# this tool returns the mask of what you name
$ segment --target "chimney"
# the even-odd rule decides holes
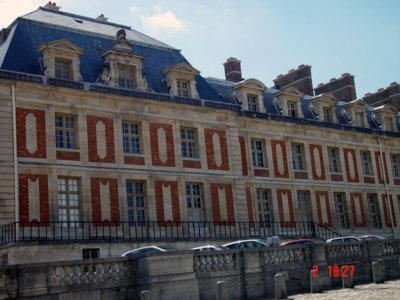
[[[349,102],[356,99],[356,93],[354,80],[354,76],[349,73],[343,73],[340,78],[331,78],[328,83],[324,84],[319,84],[314,90],[316,95],[324,93],[332,93],[338,100],[345,101]]]
[[[300,90],[303,93],[307,95],[313,95],[313,89],[311,73],[311,66],[302,64],[296,69],[290,69],[287,74],[277,76],[275,80],[273,80],[274,84],[275,84],[275,88],[280,89],[284,89],[293,86]]]
[[[59,5],[58,7],[56,3],[57,2],[53,2],[49,1],[44,7],[50,10],[57,11],[61,10],[60,9]]]
[[[243,80],[241,70],[241,61],[235,58],[231,57],[227,59],[227,61],[222,65],[224,65],[225,73],[226,80],[234,82],[238,82]]]
[[[103,22],[107,22],[108,18],[103,15],[105,14],[100,14],[102,15],[99,15],[96,19]]]

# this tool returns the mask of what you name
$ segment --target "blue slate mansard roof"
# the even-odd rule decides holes
[[[81,58],[80,71],[84,82],[95,83],[101,72],[103,65],[101,54],[112,47],[115,42],[115,36],[118,30],[122,28],[126,31],[127,40],[132,44],[134,53],[144,57],[143,66],[150,91],[158,93],[168,93],[163,81],[164,77],[163,70],[167,67],[182,63],[189,63],[179,50],[157,40],[140,33],[126,26],[63,12],[55,11],[40,7],[39,9],[15,20],[9,27],[8,38],[0,46],[0,69],[38,75],[44,75],[40,62],[41,54],[38,49],[42,44],[53,41],[65,39],[84,50],[84,54]],[[196,75],[197,90],[201,99],[223,102],[227,102],[206,82],[202,76]]]

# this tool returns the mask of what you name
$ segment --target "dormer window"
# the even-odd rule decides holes
[[[355,119],[353,125],[355,126],[364,127],[364,114],[365,113],[359,111],[355,112]]]
[[[324,93],[316,96],[311,99],[311,104],[314,110],[314,111],[318,112],[318,119],[321,121],[325,122],[336,123],[337,122],[336,111],[336,105],[337,101],[336,99],[332,94],[328,93]]]
[[[55,78],[68,80],[72,80],[72,61],[70,60],[58,58],[55,58]]]
[[[373,109],[375,118],[377,122],[377,123],[381,125],[381,129],[385,131],[390,131],[397,132],[398,130],[396,126],[396,109],[390,105],[385,104],[387,105],[380,106]]]
[[[385,127],[386,131],[394,131],[394,122],[392,117],[385,117]]]
[[[135,73],[135,67],[133,66],[122,64],[118,64],[118,86],[124,88],[132,89],[136,87]]]
[[[281,90],[275,94],[276,98],[276,105],[282,108],[281,114],[286,116],[299,118],[303,118],[303,113],[301,107],[301,100],[304,94],[299,91],[296,87],[291,86],[283,90]]]
[[[324,117],[323,121],[328,122],[333,122],[333,118],[332,109],[331,107],[323,107],[323,119]]]
[[[178,79],[177,82],[177,93],[179,97],[188,98],[190,98],[190,84],[188,80],[182,80]]]
[[[249,95],[247,96],[248,104],[248,110],[253,112],[257,112],[258,111],[257,106],[257,96],[255,95]]]
[[[297,112],[296,103],[292,101],[289,101],[287,102],[288,116],[292,117],[296,117],[298,116]]]

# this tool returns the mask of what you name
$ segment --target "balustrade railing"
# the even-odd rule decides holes
[[[315,222],[205,222],[166,222],[154,221],[132,222],[127,221],[113,222],[93,222],[84,221],[80,222],[16,222],[0,227],[0,244],[3,245],[21,241],[48,241],[69,240],[73,241],[80,240],[130,240],[141,241],[175,239],[228,239],[255,238],[266,238],[272,236],[278,236],[286,238],[303,237],[310,237],[326,239],[340,236],[338,233]]]

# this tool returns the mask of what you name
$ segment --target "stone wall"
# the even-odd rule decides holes
[[[354,265],[354,283],[358,283],[372,281],[371,263],[376,261],[380,263],[386,279],[400,278],[400,239],[343,244],[322,244],[304,247],[273,247],[261,249],[232,250],[212,252],[194,253],[187,251],[173,252],[151,255],[136,259],[121,258],[17,265],[11,266],[3,266],[0,270],[0,298],[53,299],[139,299],[141,291],[148,290],[152,299],[216,299],[218,281],[225,281],[224,290],[230,299],[257,299],[274,296],[274,274],[283,273],[289,293],[310,291],[310,271],[318,266],[318,275],[315,279],[324,290],[341,284],[341,278],[337,276],[330,276],[328,270],[330,266]]]

